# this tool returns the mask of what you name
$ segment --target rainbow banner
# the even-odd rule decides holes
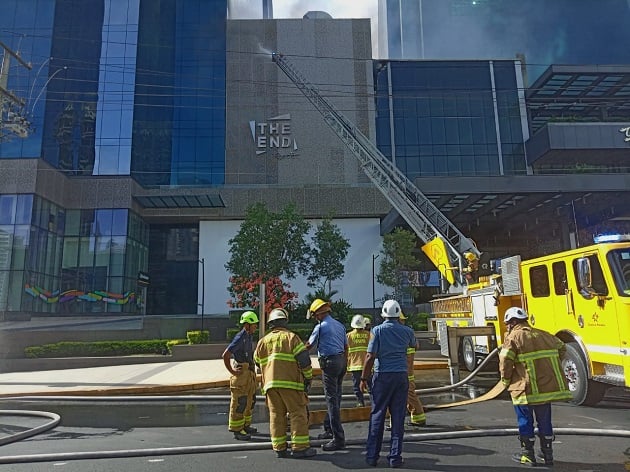
[[[101,301],[105,303],[119,305],[124,305],[135,300],[135,292],[131,291],[120,294],[97,290],[98,291],[85,292],[78,290],[69,290],[62,293],[58,290],[51,292],[37,286],[32,286],[26,283],[25,288],[25,292],[35,298],[38,298],[49,304],[68,302],[77,299],[89,302],[97,302]]]

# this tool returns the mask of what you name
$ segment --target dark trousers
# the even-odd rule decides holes
[[[540,436],[553,436],[551,405],[550,403],[543,403],[545,404],[533,405],[514,405],[517,418],[519,433],[520,437],[534,437],[534,423],[536,420]]]
[[[345,445],[345,433],[341,421],[341,410],[342,384],[346,371],[346,363],[344,355],[335,355],[320,359],[320,367],[323,363],[322,370],[322,374],[324,391],[327,407],[327,414],[324,421],[324,430],[332,433],[334,441],[341,445]]]
[[[402,455],[404,432],[404,420],[406,413],[406,404],[408,385],[408,379],[407,372],[385,373],[375,372],[372,378],[371,395],[372,406],[370,415],[368,436],[366,446],[366,461],[377,461],[379,457],[383,439],[385,418],[388,410],[391,416],[391,429],[390,452],[387,457],[390,465],[399,465],[402,461]]]
[[[362,371],[351,371],[352,378],[353,384],[353,391],[356,397],[358,402],[364,405],[365,402],[364,395],[360,388],[360,380],[362,375]]]

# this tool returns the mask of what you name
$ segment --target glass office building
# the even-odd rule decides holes
[[[446,59],[451,60],[510,59],[522,54],[527,65],[530,84],[551,64],[624,64],[628,62],[627,45],[630,38],[630,4],[625,0],[404,0],[379,0],[379,57],[391,59]]]
[[[381,151],[412,179],[424,176],[481,176],[526,174],[524,143],[527,133],[520,66],[514,61],[377,61],[374,68],[375,76],[377,117],[376,122],[377,142]]]
[[[149,270],[149,225],[138,215],[136,202],[123,207],[110,204],[116,201],[116,189],[111,190],[111,202],[99,201],[89,193],[90,185],[96,189],[103,177],[120,177],[123,186],[203,186],[224,183],[225,141],[226,0],[4,0],[0,16],[0,42],[9,50],[32,65],[30,69],[13,58],[7,73],[6,93],[1,94],[0,108],[4,122],[17,112],[31,123],[28,138],[0,139],[0,159],[44,159],[52,168],[38,167],[38,182],[46,182],[46,172],[61,171],[69,180],[90,178],[93,184],[67,183],[69,189],[86,188],[85,196],[59,196],[56,203],[36,193],[0,193],[0,311],[63,314],[94,312],[139,312],[144,304],[137,286],[138,273]],[[179,258],[164,258],[164,253],[156,250],[152,255],[165,273],[177,273]],[[196,312],[196,299],[183,301],[184,306],[171,311]],[[180,278],[174,283],[189,287],[192,281]],[[62,199],[73,200],[72,206],[58,204]]]

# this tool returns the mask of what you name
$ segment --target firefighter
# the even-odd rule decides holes
[[[416,393],[415,375],[412,362],[410,373],[409,371],[408,376],[409,384],[407,398],[407,409],[410,415],[410,419],[407,426],[416,427],[422,427],[426,425],[426,417],[422,403]],[[406,350],[408,355],[415,356],[416,347],[410,347]],[[402,324],[406,324],[406,318],[401,310],[400,321]]]
[[[504,321],[508,331],[501,350],[499,368],[502,382],[507,388],[511,396],[517,418],[521,451],[513,455],[513,460],[525,465],[536,466],[534,426],[534,420],[537,424],[542,456],[545,465],[553,465],[552,442],[554,438],[551,417],[551,401],[568,401],[571,397],[560,361],[566,350],[564,343],[556,337],[544,331],[531,327],[528,323],[528,316],[524,308],[512,307],[505,311]]]
[[[348,343],[345,326],[331,316],[332,312],[330,303],[320,299],[315,299],[310,305],[306,318],[314,317],[318,323],[313,330],[306,345],[307,350],[317,345],[318,358],[321,370],[325,396],[327,405],[327,414],[324,420],[324,432],[318,435],[318,439],[331,439],[322,445],[324,452],[345,449],[345,434],[341,420],[341,408],[342,386],[347,367]]]
[[[238,440],[251,440],[251,434],[257,433],[257,429],[251,426],[253,405],[255,402],[256,380],[255,366],[253,358],[253,348],[252,337],[259,321],[257,315],[252,311],[245,311],[240,318],[240,324],[242,328],[235,336],[222,355],[225,367],[231,373],[230,382],[230,389],[231,395],[228,430],[234,433],[234,438]]]
[[[347,333],[348,345],[348,365],[347,370],[352,374],[353,387],[353,391],[357,399],[357,407],[361,407],[365,406],[365,399],[364,394],[360,388],[360,381],[367,350],[370,335],[369,331],[365,330],[365,319],[362,315],[358,314],[353,316],[351,323],[353,330]]]
[[[308,392],[312,378],[312,370],[310,356],[299,336],[287,329],[288,315],[283,308],[275,308],[269,313],[268,324],[270,331],[259,341],[254,354],[255,362],[261,367],[262,383],[262,391],[266,398],[266,403],[269,410],[270,432],[272,447],[278,458],[307,458],[316,455],[316,450],[310,446],[307,409],[308,401]],[[291,445],[292,451],[290,456],[287,447],[287,416],[288,414],[291,431]]]
[[[408,353],[408,348],[415,347],[415,336],[412,329],[399,323],[401,310],[400,305],[394,300],[388,300],[383,304],[382,311],[383,323],[373,328],[368,347],[366,359],[361,380],[361,387],[364,392],[367,388],[368,378],[374,366],[374,372],[371,383],[371,409],[366,447],[366,463],[371,466],[376,466],[380,455],[383,437],[385,419],[388,409],[391,415],[392,426],[388,459],[390,467],[397,468],[403,465],[402,455],[404,432],[404,421],[406,410],[406,400],[408,388],[408,373],[413,363],[413,356]]]

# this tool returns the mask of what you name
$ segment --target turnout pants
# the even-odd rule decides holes
[[[415,377],[412,373],[412,375],[408,375],[409,384],[407,398],[407,408],[410,414],[410,422],[415,423],[422,423],[426,422],[426,416],[423,407],[422,403],[418,397],[415,391],[416,386],[415,383]]]
[[[252,420],[252,409],[255,402],[256,380],[256,375],[254,371],[250,369],[248,363],[241,363],[242,370],[238,375],[230,377],[230,390],[231,396],[229,418],[229,431],[237,432],[242,431],[245,427],[250,425]]]
[[[270,422],[270,433],[273,451],[282,451],[287,449],[287,415],[288,413],[291,430],[291,443],[293,451],[298,451],[306,449],[310,447],[307,407],[308,403],[308,398],[305,392],[292,389],[280,388],[271,388],[266,393],[266,402],[269,410]]]

